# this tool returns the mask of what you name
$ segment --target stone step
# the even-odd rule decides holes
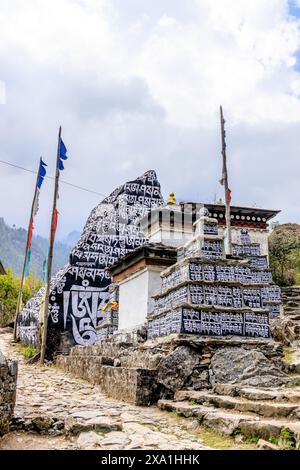
[[[299,299],[299,294],[298,292],[296,293],[282,293],[281,298],[284,301],[294,300],[298,301]]]
[[[300,313],[300,309],[298,308],[289,307],[285,307],[283,310],[284,316],[299,315]]]
[[[287,435],[291,438],[296,449],[300,449],[300,425],[299,421],[280,418],[275,419],[269,418],[262,418],[249,413],[242,413],[219,409],[212,406],[193,405],[186,402],[179,402],[168,400],[161,400],[157,403],[160,409],[177,413],[188,418],[192,417],[197,419],[202,425],[215,430],[225,435],[234,435],[240,433],[247,437],[260,437],[265,439],[276,438],[280,438],[283,434]]]
[[[300,310],[299,313],[291,312],[288,314],[289,319],[293,321],[298,322],[300,321]]]
[[[243,397],[235,397],[211,393],[204,391],[194,391],[184,392],[180,391],[175,394],[175,401],[188,400],[201,405],[212,405],[217,408],[229,409],[243,413],[254,413],[260,416],[271,418],[283,418],[300,419],[300,402],[296,403],[286,403],[267,401],[250,400]]]
[[[283,308],[284,315],[285,314],[292,313],[292,312],[296,314],[299,314],[300,310],[300,306],[299,305],[296,307],[284,305]]]
[[[281,297],[287,301],[291,301],[300,302],[300,298],[299,293],[294,294],[296,295],[284,295]]]
[[[281,290],[282,294],[285,295],[299,295],[300,289],[292,287],[282,287]]]
[[[300,305],[300,303],[299,302],[291,301],[286,301],[288,302],[284,302],[284,309],[291,309],[291,308],[295,309],[299,309]]]
[[[59,435],[70,434],[75,435],[84,432],[94,431],[100,433],[105,434],[116,431],[122,431],[122,423],[116,418],[102,415],[104,414],[96,410],[87,410],[70,413],[69,417],[64,416],[60,418],[54,415],[52,416],[45,414],[41,415],[37,413],[31,416],[29,415],[25,417],[21,415],[14,416],[10,424],[10,430],[13,431],[29,432],[33,433],[37,432],[43,435]]]
[[[289,306],[284,306],[284,314],[291,314],[289,313],[299,314],[300,310],[300,308],[297,307],[297,308]]]
[[[282,295],[291,296],[299,296],[300,294],[300,288],[296,287],[285,287],[281,289],[282,293]]]
[[[297,403],[300,407],[300,387],[291,388],[285,388],[270,390],[258,389],[245,387],[239,389],[239,394],[240,396],[250,400],[258,400],[262,401],[262,400],[279,402],[288,403]]]
[[[290,302],[300,302],[300,300],[297,294],[297,296],[287,296],[283,295],[281,298],[281,299],[283,303]]]
[[[96,345],[90,346],[81,346],[77,345],[77,346],[72,347],[70,352],[70,356],[100,356],[102,351],[100,347]]]
[[[235,397],[239,396],[250,400],[267,401],[277,401],[285,403],[297,403],[300,407],[300,386],[298,385],[300,382],[300,375],[294,374],[290,378],[290,383],[288,387],[272,388],[260,388],[248,386],[239,386],[228,384],[217,384],[214,388],[214,393],[221,395],[226,395]]]
[[[290,388],[294,388],[298,387],[299,389],[300,381],[300,375],[296,373],[292,373],[291,375],[290,373],[290,381],[289,386]]]

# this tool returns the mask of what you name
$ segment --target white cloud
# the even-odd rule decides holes
[[[4,82],[0,80],[0,104],[5,104],[6,100],[6,91],[5,84]]]
[[[63,178],[106,194],[124,180],[133,178],[148,168],[156,168],[166,193],[172,188],[180,198],[206,200],[221,192],[218,183],[220,170],[218,105],[223,104],[227,121],[229,163],[235,203],[266,205],[284,209],[283,217],[300,220],[294,201],[298,200],[298,129],[300,118],[300,75],[296,68],[295,54],[300,48],[300,20],[288,14],[288,0],[188,0],[152,0],[148,2],[137,0],[21,0],[1,0],[0,21],[0,43],[1,79],[6,85],[6,105],[1,107],[0,122],[0,157],[33,168],[41,151],[53,170],[57,127],[61,123],[71,156]],[[31,193],[25,183],[24,173],[1,172],[1,188],[8,196],[8,203],[0,211],[11,223],[26,225],[27,212],[17,207],[18,196],[27,208],[30,204]],[[66,232],[83,224],[91,208],[98,202],[99,198],[64,187],[61,191],[60,209],[63,222],[62,231]],[[48,214],[52,187],[48,184],[38,224],[43,233],[48,232]]]
[[[236,120],[258,121],[265,120],[296,121],[300,119],[300,108],[295,91],[298,87],[299,75],[294,72],[295,59],[294,55],[300,45],[299,23],[287,16],[286,2],[280,0],[250,1],[242,0],[238,2],[227,0],[216,2],[209,0],[198,0],[201,13],[196,22],[188,24],[174,23],[173,28],[159,24],[148,39],[141,55],[139,71],[147,80],[156,99],[165,106],[169,114],[170,122],[180,125],[199,125],[199,118],[206,122],[221,101]]]

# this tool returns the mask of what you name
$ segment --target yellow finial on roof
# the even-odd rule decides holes
[[[174,192],[171,192],[169,195],[169,196],[167,204],[170,205],[175,205],[177,204]]]

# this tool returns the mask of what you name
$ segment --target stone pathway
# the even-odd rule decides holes
[[[24,448],[31,449],[89,449],[93,448],[102,449],[159,449],[163,450],[172,449],[190,449],[201,450],[206,449],[196,432],[189,431],[190,422],[168,413],[162,411],[155,407],[143,408],[130,405],[107,398],[99,392],[98,387],[76,378],[52,366],[27,365],[15,346],[11,343],[12,335],[6,330],[0,330],[0,348],[7,357],[19,359],[19,368],[17,394],[14,423],[15,431],[0,440],[0,449]]]

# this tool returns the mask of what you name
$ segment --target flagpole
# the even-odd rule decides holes
[[[232,240],[231,225],[230,202],[231,197],[230,196],[230,191],[228,183],[227,161],[226,148],[226,140],[225,123],[225,119],[224,119],[222,106],[220,106],[221,131],[222,137],[222,151],[223,165],[222,184],[224,184],[225,194],[225,201],[226,213],[225,213],[227,233],[227,245],[228,253],[226,254],[232,255]]]
[[[23,294],[23,291],[26,267],[29,248],[29,243],[31,226],[33,222],[34,214],[34,209],[35,203],[37,196],[39,176],[40,166],[41,168],[42,156],[40,159],[39,168],[37,174],[34,196],[32,201],[31,212],[28,226],[26,246],[21,278],[20,286],[19,290],[17,303],[15,316],[14,323],[13,337],[14,341],[17,341],[17,325],[18,317],[20,312]]]
[[[41,344],[40,359],[41,364],[44,364],[46,350],[47,336],[49,308],[49,301],[51,278],[52,273],[53,253],[54,243],[56,227],[55,221],[56,215],[58,192],[60,171],[59,173],[59,159],[60,155],[61,135],[61,125],[59,129],[58,140],[55,181],[52,214],[51,223],[50,238],[48,259],[47,268],[47,280],[45,297],[43,317],[42,342]]]

